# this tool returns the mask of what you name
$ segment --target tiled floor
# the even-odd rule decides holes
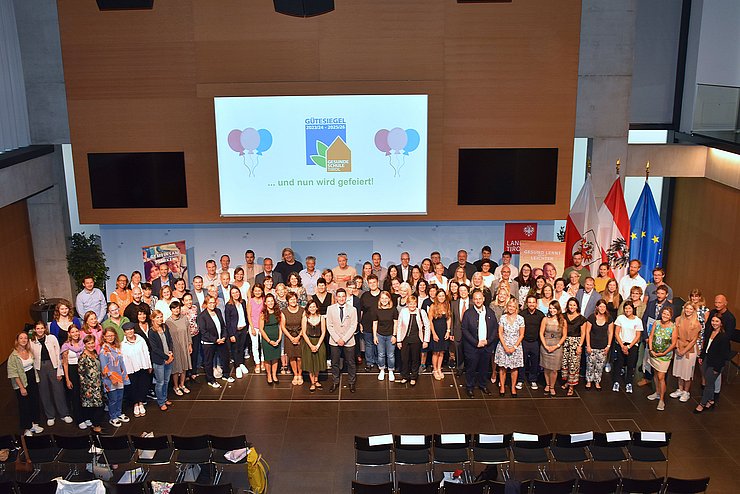
[[[423,376],[416,387],[378,381],[375,374],[360,374],[354,395],[344,385],[338,393],[328,394],[328,386],[312,395],[306,387],[291,387],[289,376],[284,376],[276,387],[267,386],[264,374],[250,375],[217,391],[201,383],[193,385],[191,394],[175,400],[170,412],[161,412],[151,405],[145,418],[133,418],[129,424],[108,433],[131,434],[152,431],[157,434],[245,434],[271,464],[271,493],[348,493],[354,470],[353,439],[354,434],[461,432],[572,432],[590,430],[610,431],[623,429],[666,430],[673,433],[670,449],[669,475],[687,478],[711,475],[710,493],[732,493],[740,491],[735,477],[740,465],[740,428],[736,424],[740,408],[740,391],[736,382],[725,383],[717,411],[699,415],[691,414],[699,394],[698,384],[688,404],[668,398],[666,411],[655,411],[656,402],[647,401],[648,389],[637,387],[634,394],[578,390],[577,396],[570,397],[544,398],[542,391],[521,390],[519,398],[499,397],[497,393],[485,398],[479,392],[473,400],[466,397],[460,380],[448,373],[443,381],[435,381],[429,373]],[[0,433],[17,433],[17,405],[9,387],[0,397]],[[79,433],[76,427],[59,423],[46,431],[63,434]],[[362,471],[361,481],[383,481],[384,473]],[[243,486],[246,476],[243,471],[223,476]],[[412,481],[423,479],[412,472],[405,475]],[[556,470],[554,474],[563,478],[570,475]],[[528,472],[518,471],[516,476],[529,477]],[[731,381],[738,381],[733,367]]]

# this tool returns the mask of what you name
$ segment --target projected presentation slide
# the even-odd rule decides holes
[[[426,214],[427,168],[427,95],[352,95],[339,96],[222,97],[214,99],[221,209],[221,216],[250,216]]]

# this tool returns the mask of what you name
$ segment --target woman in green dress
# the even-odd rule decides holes
[[[260,331],[262,339],[263,360],[267,364],[266,371],[268,384],[279,383],[277,375],[281,353],[280,345],[283,331],[285,328],[285,320],[277,303],[275,296],[268,293],[265,297],[263,310],[260,319]]]
[[[674,323],[672,322],[673,314],[673,308],[667,307],[661,311],[661,320],[655,323],[649,337],[649,361],[651,366],[655,371],[655,382],[656,392],[648,396],[648,400],[659,400],[657,410],[661,411],[665,409],[664,397],[666,390],[666,374],[670,365],[677,339],[677,334]]]
[[[326,349],[324,342],[326,332],[325,319],[321,317],[318,305],[315,299],[308,302],[302,318],[302,328],[301,335],[303,339],[302,352],[302,364],[303,370],[308,371],[311,382],[309,390],[313,393],[317,388],[321,389],[322,386],[319,381],[319,372],[326,370]]]

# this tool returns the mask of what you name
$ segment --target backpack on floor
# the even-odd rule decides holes
[[[268,487],[269,465],[263,457],[252,446],[247,453],[247,470],[250,487],[249,492],[256,494],[266,494]]]

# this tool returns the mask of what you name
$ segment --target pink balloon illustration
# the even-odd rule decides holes
[[[388,146],[395,151],[396,154],[406,146],[407,140],[407,136],[405,130],[397,127],[390,130],[387,138]]]
[[[228,144],[233,151],[238,152],[240,156],[244,154],[244,148],[241,143],[240,140],[243,131],[237,129],[233,129],[228,135]]]
[[[376,134],[374,139],[376,147],[382,152],[386,153],[386,155],[390,155],[391,149],[388,144],[388,137],[389,131],[386,129],[380,129]]]
[[[248,151],[249,154],[254,154],[255,149],[259,146],[260,141],[260,137],[258,131],[253,128],[246,128],[241,134],[240,138],[240,142],[244,149]]]

